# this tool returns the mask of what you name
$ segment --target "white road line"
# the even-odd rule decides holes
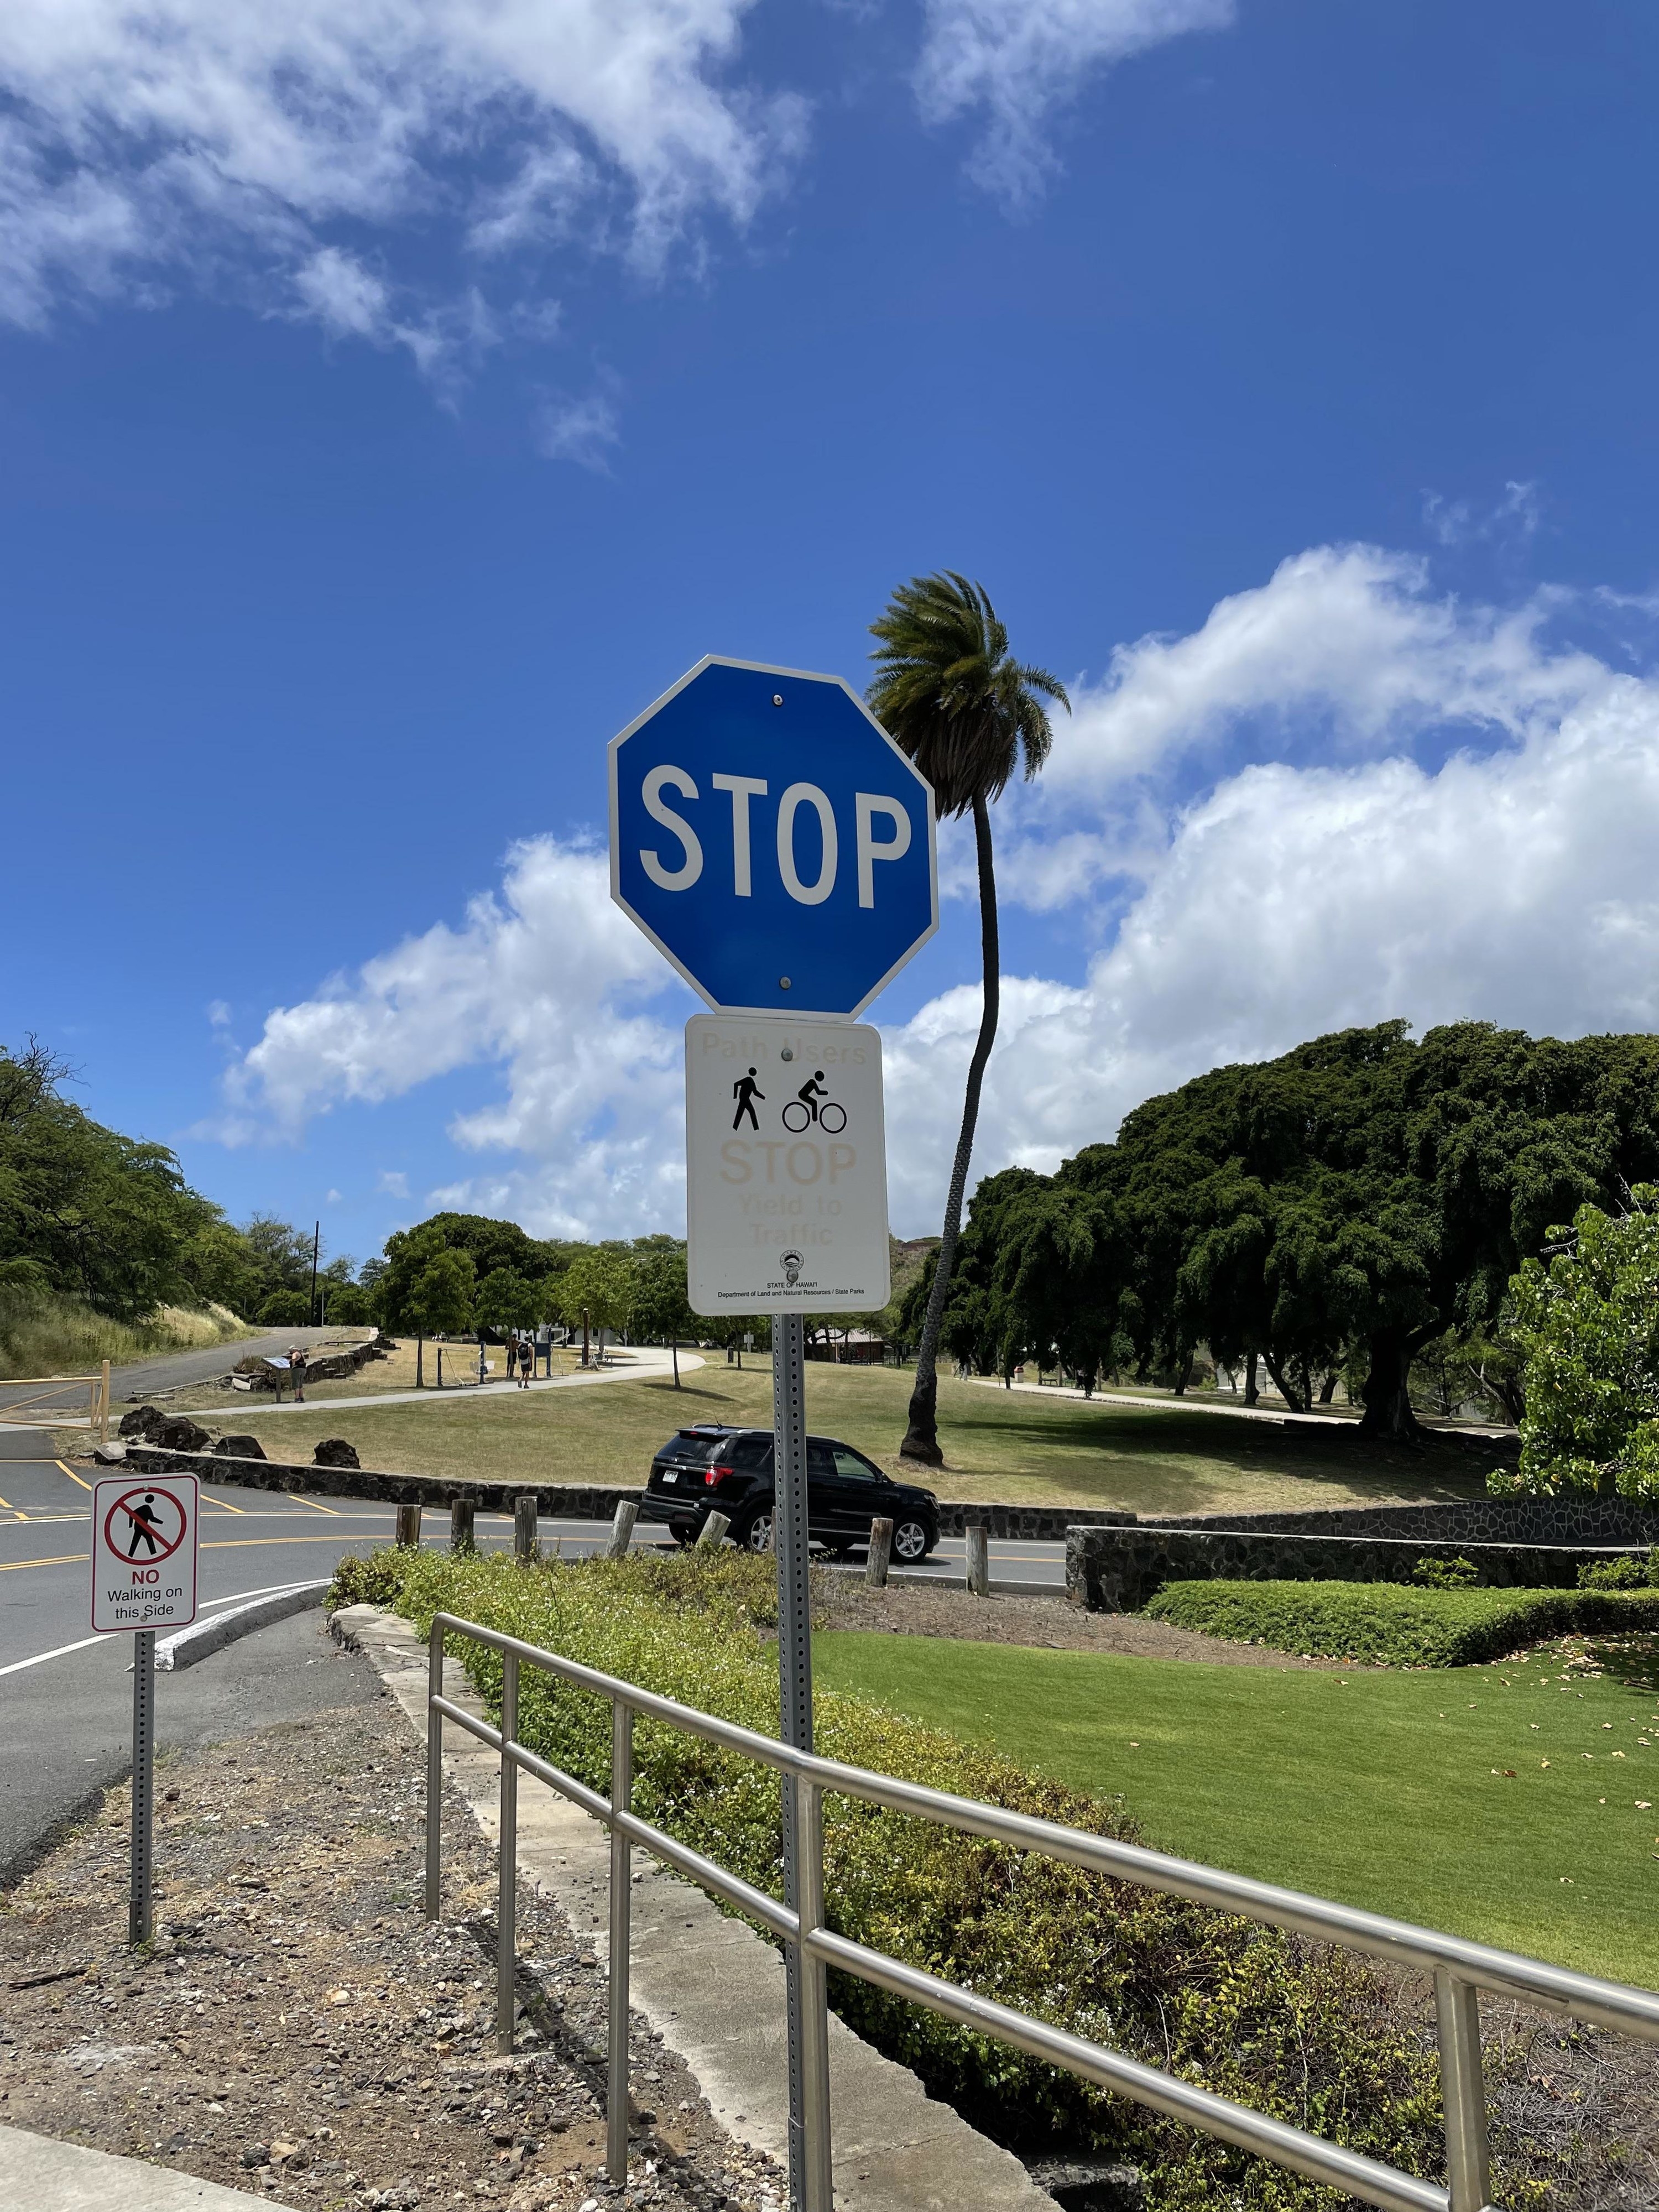
[[[96,1645],[112,1643],[115,1638],[111,1635],[100,1634],[0,1668],[0,1678]],[[201,1608],[226,1606],[294,1587],[293,1581],[201,1601]]]

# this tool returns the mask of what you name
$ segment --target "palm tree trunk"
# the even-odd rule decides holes
[[[981,1021],[967,1079],[963,1115],[949,1186],[941,1239],[917,1353],[915,1380],[909,1404],[907,1431],[900,1447],[900,1456],[934,1466],[943,1465],[937,1426],[937,1356],[957,1248],[984,1073],[996,1035],[1000,1012],[1000,943],[991,829],[987,801],[977,796],[971,804],[975,838],[981,925],[982,990]]]

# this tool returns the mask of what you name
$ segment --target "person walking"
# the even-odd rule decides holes
[[[304,1389],[307,1368],[306,1349],[301,1346],[291,1346],[289,1357],[289,1367],[294,1386],[294,1403],[304,1403]]]
[[[526,1333],[519,1342],[519,1370],[520,1387],[524,1389],[529,1389],[532,1378],[535,1355],[532,1338]]]

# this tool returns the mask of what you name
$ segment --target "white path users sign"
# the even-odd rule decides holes
[[[698,1015],[686,1029],[688,1275],[690,1307],[706,1316],[759,1311],[859,1312],[880,1309],[890,1295],[880,1038],[871,1025],[750,1016]]]

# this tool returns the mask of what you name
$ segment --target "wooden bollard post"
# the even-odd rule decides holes
[[[457,1498],[452,1500],[450,1514],[450,1548],[453,1553],[476,1551],[475,1526],[475,1503],[471,1499]]]
[[[866,1573],[866,1584],[878,1588],[886,1587],[890,1570],[894,1524],[890,1517],[877,1516],[872,1521]]]
[[[624,1558],[629,1553],[639,1509],[635,1502],[624,1499],[617,1503],[607,1548],[607,1556],[612,1559]]]
[[[395,1542],[398,1547],[418,1548],[421,1542],[422,1509],[419,1504],[398,1505]]]
[[[539,1556],[538,1534],[538,1502],[533,1493],[518,1495],[514,1500],[514,1556],[521,1563],[532,1563]]]
[[[710,1513],[697,1538],[697,1546],[717,1547],[723,1543],[731,1525],[730,1516],[716,1511]]]
[[[985,1524],[969,1524],[966,1529],[967,1570],[966,1579],[968,1590],[975,1595],[989,1598],[988,1531]]]

